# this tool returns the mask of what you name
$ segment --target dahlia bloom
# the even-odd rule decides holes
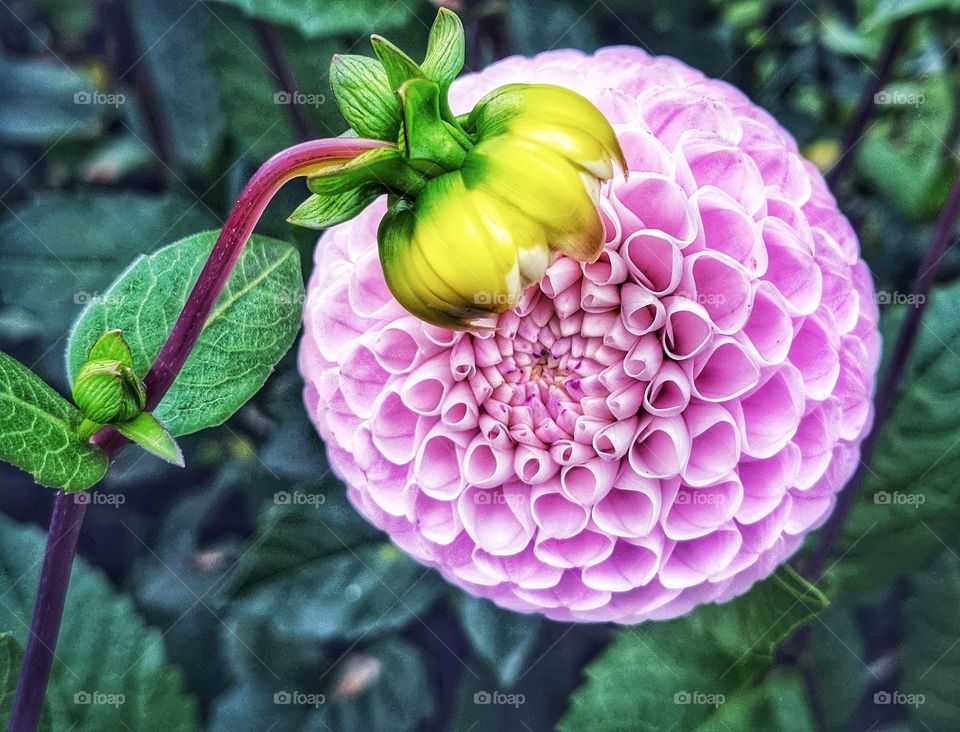
[[[872,420],[871,397],[880,347],[872,283],[853,232],[816,169],[801,158],[790,135],[739,91],[671,59],[655,58],[635,48],[615,46],[588,56],[571,50],[503,61],[453,84],[450,105],[460,114],[497,86],[517,81],[566,85],[594,102],[614,126],[628,163],[629,180],[619,175],[600,189],[605,245],[599,260],[586,265],[561,255],[515,307],[499,315],[495,332],[463,333],[428,325],[409,315],[389,293],[378,258],[375,232],[386,207],[383,200],[322,236],[309,288],[300,358],[307,407],[356,508],[404,550],[462,588],[516,611],[536,611],[558,620],[635,622],[681,615],[701,602],[730,600],[773,571],[825,520],[858,461],[859,445]]]

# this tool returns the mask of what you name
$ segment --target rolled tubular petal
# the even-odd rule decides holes
[[[731,86],[717,83],[678,63],[622,47],[590,55],[554,51],[531,60],[515,58],[452,85],[452,110],[466,114],[489,91],[484,111],[473,119],[489,136],[475,145],[478,156],[414,203],[424,215],[376,204],[357,219],[324,232],[308,293],[300,358],[306,406],[327,446],[329,460],[358,510],[416,559],[463,588],[518,612],[539,612],[557,620],[630,623],[674,617],[701,603],[729,601],[787,560],[832,510],[837,494],[858,464],[860,442],[869,428],[880,343],[872,284],[852,231],[813,167],[802,162],[789,135]],[[618,157],[609,138],[573,138],[571,117],[590,111],[545,91],[541,109],[516,104],[520,90],[493,91],[500,83],[560,81],[601,108],[613,122],[632,176],[616,175],[601,186],[550,192],[585,174],[607,173],[597,156]],[[596,211],[596,249],[586,258],[586,239],[562,254],[562,227]],[[482,258],[474,256],[482,224],[502,226]],[[390,301],[389,292],[419,312],[445,313],[428,325]],[[489,178],[505,150],[510,152],[508,181]],[[463,302],[478,286],[497,294],[484,303]],[[549,195],[565,210],[548,216],[536,202]],[[386,263],[377,267],[377,226],[385,233]],[[463,332],[463,318],[481,318],[487,330]],[[550,149],[531,163],[519,154],[546,143]],[[398,276],[401,267],[419,274],[416,284]],[[457,200],[456,212],[443,211],[449,193]],[[543,278],[521,289],[541,269]]]

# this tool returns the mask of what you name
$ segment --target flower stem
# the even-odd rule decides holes
[[[286,182],[330,165],[340,163],[372,148],[386,145],[378,141],[353,138],[336,138],[308,142],[293,146],[272,157],[258,169],[240,195],[220,233],[167,340],[144,379],[147,395],[146,410],[151,411],[157,406],[185,363],[234,265],[260,217],[273,196]],[[76,500],[76,494],[59,491],[56,495],[27,645],[10,720],[10,732],[31,732],[37,728],[59,633],[76,545],[87,505]],[[125,437],[107,425],[91,438],[112,460],[126,443]]]

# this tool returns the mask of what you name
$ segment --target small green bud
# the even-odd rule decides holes
[[[143,410],[146,400],[146,394],[143,386],[130,367],[114,359],[98,359],[86,362],[79,372],[74,382],[72,391],[73,399],[84,416],[94,422],[102,424],[117,421],[127,421],[133,419]]]

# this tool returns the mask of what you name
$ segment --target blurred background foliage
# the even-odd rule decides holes
[[[289,355],[262,393],[222,427],[182,440],[189,468],[180,471],[132,449],[121,456],[88,513],[50,697],[55,729],[368,730],[552,729],[566,713],[563,729],[620,729],[624,718],[650,729],[948,729],[960,718],[960,559],[958,553],[960,442],[960,257],[951,245],[903,387],[846,530],[819,585],[834,605],[752,671],[727,675],[731,653],[757,654],[749,623],[713,638],[711,607],[682,620],[630,629],[565,625],[507,613],[459,592],[408,559],[352,512],[303,413],[294,357]],[[64,337],[74,319],[134,257],[194,232],[219,226],[248,175],[270,154],[303,138],[338,135],[345,127],[328,90],[327,65],[334,52],[369,53],[368,34],[386,33],[417,57],[436,6],[425,0],[2,0],[0,21],[0,346],[64,390]],[[675,57],[741,88],[780,119],[820,168],[846,167],[835,191],[858,232],[880,292],[907,293],[957,167],[960,135],[960,3],[955,0],[712,0],[457,0],[446,3],[464,15],[472,70],[506,54],[628,43]],[[0,466],[0,632],[0,699],[12,681],[3,664],[6,643],[23,642],[52,495],[12,468]],[[304,192],[296,182],[275,199],[257,230],[296,243],[308,269],[316,237],[283,222]],[[879,69],[891,38],[898,38],[890,76],[858,128],[858,100]],[[675,704],[668,691],[725,692],[722,708]],[[874,694],[892,690],[925,695],[922,705],[875,703]],[[124,705],[70,703],[76,693],[125,693]],[[889,342],[904,313],[881,302]],[[876,502],[883,490],[924,498],[894,506]],[[855,129],[859,153],[840,161],[842,140]],[[476,703],[497,690],[518,703]],[[282,702],[281,694],[324,695]]]

